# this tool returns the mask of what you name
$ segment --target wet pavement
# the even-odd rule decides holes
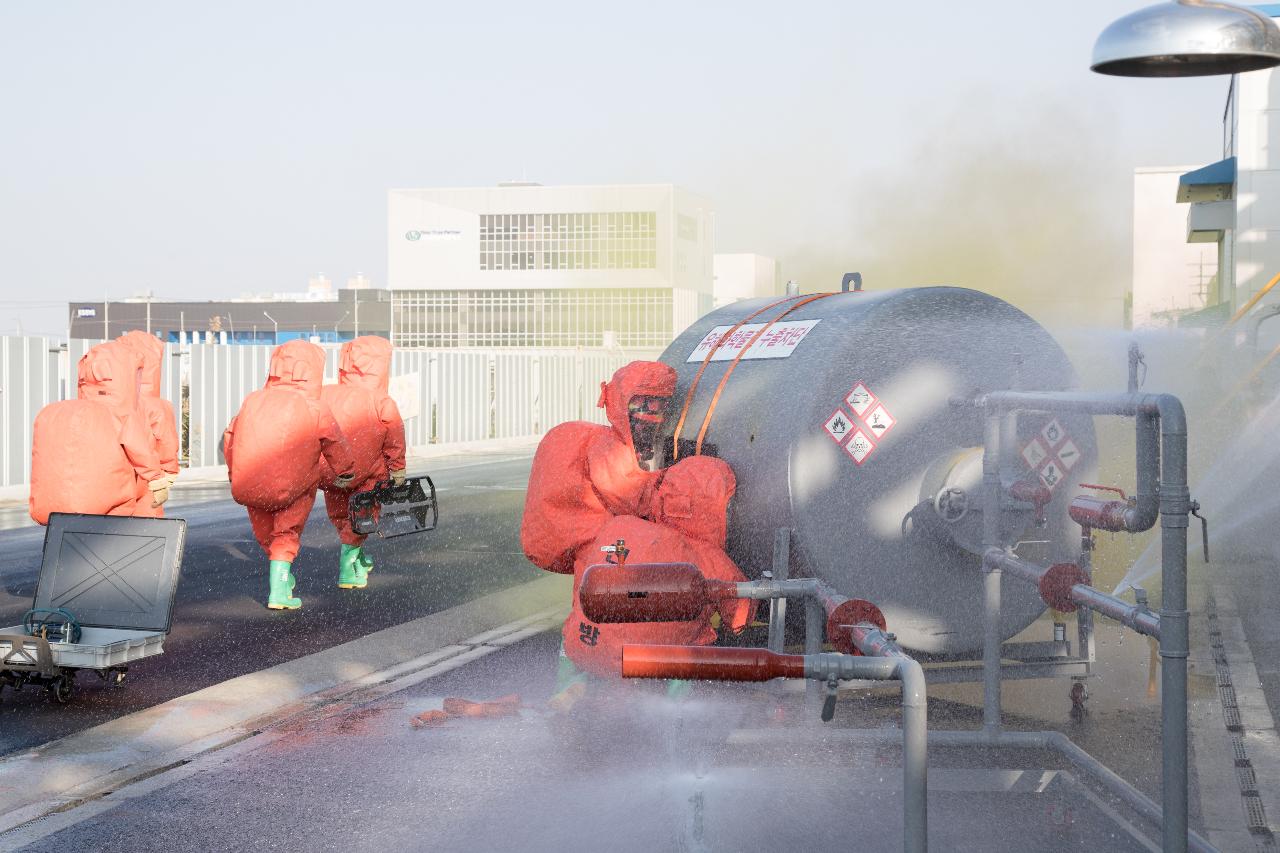
[[[661,682],[596,686],[565,715],[547,710],[557,662],[558,632],[548,632],[372,703],[329,709],[193,763],[144,793],[114,792],[81,820],[69,816],[5,839],[22,851],[110,850],[161,851],[180,845],[187,850],[528,850],[901,850],[901,751],[895,746],[829,738],[803,711],[803,697],[758,686],[699,684],[685,700],[666,699]],[[933,749],[930,774],[930,839],[933,849],[946,851],[1151,850],[1144,828],[1045,754]],[[488,700],[516,690],[523,699],[519,715],[507,719],[453,720],[438,728],[412,728],[414,715],[441,707],[446,695]],[[898,713],[894,691],[853,692],[842,701],[834,728],[887,725]],[[931,700],[931,717],[943,725],[957,703]]]
[[[371,539],[368,549],[377,564],[365,590],[339,590],[336,585],[338,541],[320,500],[310,517],[295,570],[304,607],[295,613],[266,611],[266,561],[252,536],[244,509],[229,501],[224,483],[199,484],[178,489],[169,516],[186,518],[189,524],[183,568],[176,595],[172,631],[165,643],[165,654],[134,663],[122,688],[110,688],[92,673],[80,672],[73,701],[58,707],[41,689],[4,690],[0,698],[0,756],[30,747],[238,676],[298,658],[537,577],[519,549],[518,526],[531,458],[526,454],[495,454],[411,465],[411,474],[430,473],[438,487],[441,509],[438,531],[386,540]],[[44,531],[28,522],[0,533],[5,558],[0,567],[0,626],[18,624],[33,600]],[[21,523],[20,509],[9,508],[10,522]]]

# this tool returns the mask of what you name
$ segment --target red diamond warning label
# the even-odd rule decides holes
[[[882,403],[873,409],[870,414],[864,418],[866,424],[874,436],[876,441],[880,441],[896,422]]]
[[[851,456],[856,464],[860,466],[875,451],[875,445],[860,428],[855,427],[853,431],[852,436],[844,446],[844,450]]]
[[[1036,470],[1048,455],[1048,451],[1044,446],[1043,442],[1039,438],[1035,438],[1024,447],[1021,453],[1023,459],[1032,470]]]
[[[1069,437],[1058,450],[1057,455],[1059,461],[1064,471],[1069,472],[1078,462],[1081,456],[1080,451]]]
[[[845,398],[845,401],[859,418],[863,418],[878,400],[863,383],[859,381]]]
[[[1021,455],[1023,459],[1044,485],[1052,491],[1066,479],[1070,471],[1081,461],[1082,453],[1058,419],[1055,418],[1043,426],[1035,437],[1023,448]]]
[[[842,409],[837,409],[826,422],[824,426],[825,431],[838,443],[842,443],[852,430],[854,429],[852,421]]]
[[[1041,436],[1044,440],[1047,447],[1054,450],[1067,436],[1062,426],[1058,420],[1054,419],[1047,424],[1041,431]]]
[[[1043,484],[1052,491],[1062,480],[1065,474],[1060,467],[1056,458],[1049,458],[1038,472],[1039,477]]]

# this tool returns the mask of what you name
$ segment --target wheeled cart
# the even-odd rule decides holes
[[[47,622],[39,631],[23,625],[0,628],[0,687],[45,686],[56,701],[63,704],[71,698],[79,671],[90,670],[115,687],[123,683],[131,663],[163,652],[163,643],[170,630],[173,598],[181,565],[186,526],[183,519],[159,519],[53,513],[49,519],[33,610],[65,614],[50,633]]]

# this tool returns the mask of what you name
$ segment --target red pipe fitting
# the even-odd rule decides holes
[[[1069,506],[1069,514],[1072,520],[1082,527],[1113,532],[1122,532],[1126,530],[1125,516],[1131,505],[1127,500],[1111,500],[1090,496],[1081,495],[1072,499]]]
[[[1043,599],[1048,606],[1055,610],[1065,613],[1075,612],[1077,606],[1071,595],[1072,588],[1077,585],[1090,583],[1089,579],[1075,563],[1060,563],[1049,567],[1041,577],[1038,586]]]
[[[578,593],[583,613],[590,621],[602,624],[648,622],[685,622],[698,620],[707,606],[721,599],[736,597],[736,585],[730,582],[706,580],[695,565],[687,563],[633,563],[624,565],[610,564],[595,564],[585,570]]]
[[[624,645],[622,651],[622,677],[739,681],[766,681],[775,678],[802,678],[806,675],[803,655],[780,654],[759,648],[641,645]]]
[[[856,625],[866,623],[874,625],[882,631],[888,630],[886,621],[880,609],[870,602],[860,599],[846,599],[833,607],[831,599],[823,599],[828,612],[826,631],[827,641],[837,650],[846,654],[861,655],[852,640],[850,628]]]
[[[1044,525],[1046,521],[1045,509],[1052,500],[1052,491],[1037,480],[1020,480],[1012,484],[1008,490],[1009,495],[1016,500],[1033,504],[1035,515],[1034,521],[1038,525]]]

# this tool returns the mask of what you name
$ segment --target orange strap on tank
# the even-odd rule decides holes
[[[804,305],[816,300],[835,295],[835,293],[821,293],[806,297],[793,304],[758,330],[740,351],[730,364],[722,378],[713,395],[696,440],[695,455],[700,455],[703,442],[721,395],[732,373],[745,354],[763,334],[777,322]]]
[[[696,374],[686,394],[680,415],[673,434],[673,462],[679,458],[679,439],[688,414],[689,409],[702,375],[716,353],[722,345],[726,341],[744,325],[760,315],[791,300],[800,299],[799,295],[785,297],[767,305],[741,320],[715,342],[705,357]]]

